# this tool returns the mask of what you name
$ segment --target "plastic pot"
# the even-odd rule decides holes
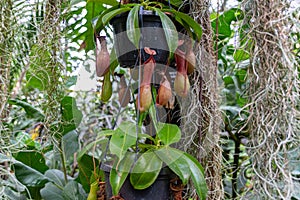
[[[166,39],[159,16],[155,14],[151,11],[144,10],[142,14],[142,22],[139,26],[144,28],[140,29],[142,37],[141,42],[142,63],[149,58],[149,55],[144,52],[143,48],[148,47],[156,51],[157,54],[154,57],[156,63],[166,64],[168,60],[169,53]],[[114,32],[115,46],[117,56],[121,67],[134,67],[139,56],[138,54],[138,50],[128,38],[126,30],[126,25],[128,13],[124,13],[113,18],[110,22],[113,28]]]
[[[171,172],[169,168],[165,167],[161,171],[156,180],[151,186],[147,188],[142,190],[138,190],[134,189],[130,182],[129,178],[130,174],[128,176],[120,190],[120,196],[126,200],[154,200],[152,199],[159,200],[167,200],[171,199],[170,196],[171,195],[170,188],[170,181],[172,177],[173,173]],[[111,198],[112,196],[112,191],[111,186],[109,180],[110,171],[110,167],[106,166],[103,166],[102,169],[105,173],[105,179],[106,183],[105,184],[106,196],[107,200]]]

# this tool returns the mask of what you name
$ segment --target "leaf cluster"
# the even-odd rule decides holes
[[[191,178],[198,194],[201,199],[205,199],[207,191],[203,168],[197,160],[190,155],[171,146],[180,140],[181,136],[181,132],[178,126],[173,124],[161,123],[156,123],[156,136],[153,137],[148,134],[143,134],[141,127],[129,122],[122,122],[116,130],[106,130],[99,133],[98,138],[95,142],[84,149],[80,154],[81,156],[103,139],[100,139],[110,137],[109,148],[108,146],[109,152],[104,152],[112,156],[112,162],[110,174],[110,183],[112,187],[113,195],[117,195],[126,179],[129,175],[132,186],[136,189],[145,189],[152,185],[161,171],[163,167],[167,167],[181,179],[184,185],[187,185],[189,179]]]

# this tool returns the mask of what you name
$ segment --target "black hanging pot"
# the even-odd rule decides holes
[[[119,193],[121,197],[125,200],[154,200],[152,199],[159,200],[169,200],[171,195],[170,186],[170,181],[172,177],[173,173],[171,172],[169,168],[165,167],[161,171],[154,183],[149,187],[145,189],[141,190],[134,189],[130,182],[129,175],[121,188]],[[105,183],[106,199],[110,199],[113,195],[112,194],[112,189],[109,180],[110,171],[110,167],[105,165],[101,167],[102,169],[105,173]]]
[[[140,12],[140,20],[141,18],[139,26],[143,28],[141,28],[141,43],[142,63],[148,59],[149,55],[145,53],[143,47],[148,47],[156,51],[156,55],[153,56],[156,62],[164,65],[167,64],[169,54],[168,47],[161,21],[159,16],[152,11],[144,10]],[[114,37],[115,41],[114,46],[116,50],[117,57],[121,67],[134,67],[139,57],[138,50],[130,40],[128,39],[126,29],[126,25],[128,13],[124,13],[117,16],[113,18],[110,22],[113,28],[114,32]]]

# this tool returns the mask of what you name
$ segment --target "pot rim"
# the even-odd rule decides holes
[[[170,175],[174,173],[168,166],[164,166],[166,167],[162,167],[160,172],[159,175]],[[104,163],[100,164],[100,169],[104,171],[105,172],[110,173],[111,169],[112,169],[112,165]],[[128,173],[131,174],[131,172]]]
[[[150,10],[145,10],[138,12],[144,16],[154,17],[158,17],[160,19],[158,14],[154,11]],[[116,19],[121,18],[125,16],[129,16],[128,15],[129,12],[126,12],[119,14],[112,18],[109,23],[112,24],[113,24],[113,21],[118,20]]]

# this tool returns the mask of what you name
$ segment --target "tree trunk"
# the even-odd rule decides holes
[[[205,169],[205,173],[208,190],[208,194],[207,199],[224,199],[221,171],[222,156],[219,144],[220,134],[220,125],[221,121],[220,112],[218,106],[218,75],[217,60],[213,46],[213,33],[211,25],[209,8],[210,2],[209,0],[198,0],[196,1],[191,1],[191,12],[198,23],[200,23],[203,29],[203,34],[200,42],[196,47],[197,66],[196,66],[195,71],[191,78],[193,82],[190,94],[189,100],[183,102],[182,116],[182,124],[185,136],[185,148],[190,153],[197,156],[199,160]]]
[[[11,41],[13,36],[13,32],[9,29],[11,26],[11,20],[12,4],[11,0],[3,0],[5,1],[0,4],[0,12],[2,13],[0,17],[2,25],[0,27],[0,100],[1,104],[0,109],[0,115],[1,121],[4,120],[5,122],[7,115],[8,117],[8,111],[6,108],[7,101],[9,97],[10,67],[10,60],[12,51],[11,46],[12,48]]]
[[[248,75],[249,83],[248,95],[251,103],[247,109],[249,110],[249,122],[251,145],[249,149],[249,154],[251,158],[253,170],[255,174],[253,178],[253,191],[247,195],[245,199],[291,199],[293,192],[296,192],[296,184],[293,178],[292,171],[293,169],[291,163],[292,159],[299,159],[299,126],[300,122],[299,117],[299,95],[300,93],[298,72],[299,66],[292,51],[293,45],[289,34],[294,30],[290,28],[293,23],[288,18],[293,16],[288,9],[289,2],[280,0],[266,1],[253,0],[249,1],[244,1],[244,6],[247,16],[246,21],[250,26],[249,38],[251,38],[250,44],[254,46],[251,49],[251,64]]]

